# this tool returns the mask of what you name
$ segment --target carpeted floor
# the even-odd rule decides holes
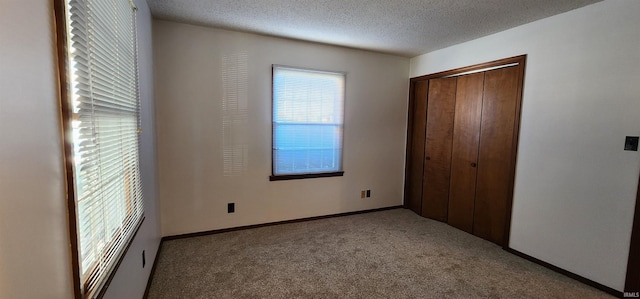
[[[385,211],[281,225],[168,241],[164,242],[149,292],[149,298],[614,298],[607,294],[502,250],[499,246],[438,222],[423,218],[404,208]]]

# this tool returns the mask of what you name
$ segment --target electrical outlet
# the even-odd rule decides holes
[[[234,213],[235,211],[235,203],[228,203],[228,213]]]
[[[367,190],[366,191],[366,197],[369,198],[371,197],[371,190],[369,189]]]
[[[142,252],[142,264],[143,268],[144,268],[146,264],[145,251],[144,249]]]
[[[366,194],[366,192],[367,191],[363,190],[361,192],[361,198],[365,198]]]

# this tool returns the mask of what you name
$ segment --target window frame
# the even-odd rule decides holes
[[[344,71],[330,71],[318,69],[277,64],[272,64],[271,71],[271,155],[271,174],[268,179],[271,181],[277,181],[303,179],[333,177],[339,177],[344,175],[345,124],[347,85],[347,77],[348,73]],[[275,131],[274,118],[275,95],[274,80],[275,72],[276,68],[290,69],[296,71],[342,75],[344,79],[343,84],[343,109],[341,124],[342,129],[340,157],[340,169],[336,171],[324,172],[304,173],[284,174],[276,175],[275,170],[276,164],[274,144]]]
[[[75,155],[75,147],[73,135],[74,107],[73,109],[71,85],[75,81],[71,80],[71,63],[69,59],[69,47],[68,21],[67,0],[54,0],[52,5],[55,31],[56,56],[59,91],[58,95],[60,107],[61,138],[63,149],[63,155],[62,159],[65,178],[65,189],[68,213],[68,222],[73,293],[74,298],[78,299],[85,298],[103,298],[117,271],[146,218],[144,208],[144,197],[142,201],[142,213],[138,215],[127,214],[124,220],[125,224],[129,217],[139,217],[132,222],[130,234],[123,239],[122,244],[106,273],[104,280],[93,289],[87,291],[87,284],[96,274],[97,268],[94,264],[83,282],[81,270],[79,225],[77,205],[76,174],[74,159]],[[138,73],[137,46],[138,40],[137,33],[138,29],[134,15],[134,35],[136,63],[135,69]],[[140,104],[139,83],[136,83],[138,102],[138,110]],[[139,143],[138,145],[138,163],[141,163]],[[138,123],[140,120],[140,110],[137,111]],[[109,244],[114,243],[117,239],[110,239]],[[142,177],[140,173],[140,184],[142,184]],[[135,4],[135,0],[128,1]],[[128,206],[131,199],[127,199]],[[138,143],[141,136],[138,135]]]

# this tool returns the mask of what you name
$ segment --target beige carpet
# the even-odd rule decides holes
[[[404,208],[385,211],[281,225],[168,241],[164,242],[149,293],[149,298],[614,298],[605,293],[506,252],[498,246],[439,222],[423,218]]]

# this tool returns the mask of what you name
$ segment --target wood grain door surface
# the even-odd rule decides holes
[[[518,67],[508,67],[485,72],[479,151],[477,167],[476,196],[475,203],[473,233],[480,237],[499,244],[504,244],[507,206],[510,201],[510,185],[512,173],[512,167],[513,143],[516,113],[518,85]]]
[[[441,78],[429,80],[429,84],[426,133],[426,139],[424,152],[425,158],[424,166],[422,216],[446,222],[447,218],[448,203],[450,180],[451,150],[453,135],[453,128],[456,94],[456,78]]]
[[[449,208],[448,223],[453,226],[472,234],[473,229],[476,183],[478,156],[478,150],[480,139],[480,129],[484,80],[484,73],[477,73],[458,77],[454,127],[451,167],[451,185],[449,197]]]
[[[413,103],[411,119],[410,148],[410,153],[408,153],[408,168],[406,182],[407,185],[405,198],[408,208],[419,214],[421,214],[424,153],[427,105],[428,80],[416,82],[414,89]]]

